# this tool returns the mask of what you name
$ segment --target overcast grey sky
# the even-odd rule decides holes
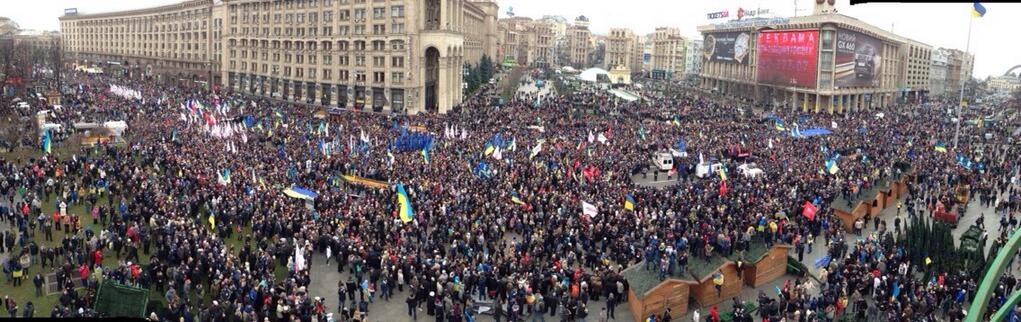
[[[597,33],[606,33],[610,27],[628,27],[640,34],[651,33],[657,25],[678,27],[685,36],[697,36],[696,26],[708,23],[705,13],[728,10],[733,17],[738,7],[769,9],[774,16],[794,16],[796,4],[800,15],[810,14],[815,1],[811,0],[631,0],[615,1],[571,0],[496,0],[500,6],[500,16],[505,17],[508,7],[512,7],[516,15],[534,17],[551,14],[564,16],[570,20],[579,15],[586,15],[590,20],[591,29]],[[879,27],[934,46],[964,49],[966,45],[971,4],[872,4],[849,6],[849,0],[837,0],[838,11]],[[974,19],[970,51],[976,55],[975,76],[983,78],[990,75],[1001,75],[1012,66],[1021,64],[1021,43],[1013,39],[1021,28],[1018,18],[1021,13],[1021,4],[985,4],[987,11],[986,17]],[[139,8],[181,2],[177,0],[44,0],[27,1],[11,0],[4,2],[0,15],[12,18],[25,29],[55,30],[59,28],[58,18],[65,8],[77,8],[82,14]]]

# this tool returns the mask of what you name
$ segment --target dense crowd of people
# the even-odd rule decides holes
[[[73,149],[73,155],[1,161],[2,217],[11,228],[3,234],[4,269],[12,286],[26,278],[23,267],[34,264],[55,272],[60,296],[52,317],[91,317],[97,286],[105,280],[160,291],[164,305],[150,316],[160,321],[367,320],[373,301],[407,291],[408,319],[419,319],[419,308],[436,321],[472,321],[484,304],[498,321],[520,321],[548,314],[564,321],[611,320],[630,287],[621,271],[643,261],[672,275],[684,271],[687,262],[744,251],[753,243],[784,243],[811,250],[816,242],[835,259],[821,268],[817,290],[806,280],[792,281],[775,296],[761,296],[758,314],[765,320],[825,321],[844,315],[904,321],[955,319],[975,287],[976,277],[946,272],[935,282],[913,279],[902,251],[880,243],[884,230],[846,247],[843,227],[829,206],[837,199],[856,200],[862,192],[909,171],[916,174],[906,201],[907,213],[928,216],[938,203],[952,208],[958,184],[968,184],[972,193],[1002,212],[1007,227],[1016,227],[1017,202],[1018,146],[972,138],[975,128],[968,126],[957,150],[982,163],[982,171],[963,169],[953,155],[932,148],[952,141],[954,125],[936,104],[910,104],[876,113],[804,114],[778,109],[767,118],[752,113],[752,107],[718,100],[714,94],[670,90],[678,85],[649,83],[645,100],[625,102],[591,88],[539,100],[525,96],[498,107],[489,105],[490,84],[451,114],[406,116],[344,111],[325,115],[314,108],[222,91],[179,87],[93,75],[69,74],[78,89],[64,96],[64,108],[50,118],[68,128],[76,121],[127,120],[126,143]],[[631,178],[646,171],[651,153],[675,147],[680,138],[688,156],[676,160],[677,186],[661,189],[637,185]],[[338,304],[309,294],[311,254],[325,254],[349,278],[338,283]],[[343,174],[402,184],[414,209],[409,221],[401,220],[394,190],[356,184],[343,178]],[[725,151],[734,145],[750,151],[763,176],[741,176]],[[828,128],[833,134],[806,138],[775,129],[780,122],[787,128]],[[701,159],[723,161],[727,170],[704,177],[695,175]],[[416,132],[429,134],[433,143],[411,149],[395,141]],[[317,192],[312,207],[281,192],[292,186]],[[816,203],[818,210],[812,218],[801,215],[805,202]],[[15,316],[21,299],[6,298],[5,307]],[[589,301],[606,301],[607,309],[589,312]],[[132,95],[113,95],[110,84],[132,91]],[[830,173],[823,165],[834,159],[840,170]],[[54,213],[43,213],[44,203],[54,203]],[[583,202],[595,206],[595,214],[583,209]]]

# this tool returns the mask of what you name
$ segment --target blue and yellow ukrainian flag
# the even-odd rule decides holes
[[[633,212],[635,205],[635,201],[632,195],[630,194],[626,194],[625,197],[625,201],[623,206],[625,210],[632,210]]]
[[[398,183],[396,186],[397,193],[397,197],[398,209],[399,216],[402,222],[406,223],[411,221],[413,217],[413,211],[412,207],[411,202],[402,184]]]
[[[945,144],[942,142],[938,142],[935,146],[935,151],[943,153],[946,153],[947,151]]]
[[[833,175],[837,173],[839,169],[836,164],[835,160],[831,159],[827,159],[825,163],[826,172],[832,175]]]
[[[519,195],[515,192],[511,192],[511,201],[516,204],[520,205],[524,205],[525,203],[520,199]]]
[[[783,131],[787,130],[786,129],[782,121],[777,120],[777,121],[774,122],[774,126],[776,130]]]
[[[972,12],[971,12],[973,17],[983,17],[986,13],[986,8],[981,4],[977,1],[975,1],[973,5]]]
[[[421,153],[426,164],[429,164],[429,153],[428,149],[424,148],[421,151]],[[388,152],[389,154],[389,151]]]

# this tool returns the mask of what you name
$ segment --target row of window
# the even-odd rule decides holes
[[[331,7],[335,4],[334,0],[294,0],[292,1],[270,1],[234,4],[230,5],[228,8],[231,13],[236,13],[240,8],[242,12],[248,12],[249,10],[258,11],[258,10],[265,11],[271,10],[292,9],[317,8],[321,2],[323,7]],[[336,0],[339,5],[357,4],[365,4],[367,0]],[[385,2],[387,0],[372,0],[375,3]]]
[[[261,64],[261,68],[254,63],[250,65],[246,62],[242,61],[240,64],[241,68],[237,70],[235,61],[230,61],[230,69],[240,71],[261,72],[262,74],[279,75],[286,77],[317,79],[317,71],[321,71],[320,75],[322,80],[332,80],[334,70],[326,68],[320,69],[311,67],[307,68],[284,66]],[[384,83],[386,80],[386,72],[375,71],[371,73],[373,83]],[[398,84],[403,83],[405,74],[406,73],[398,71],[390,73],[391,79],[391,83]],[[342,81],[352,81],[351,76],[352,72],[347,70],[337,70],[337,80]],[[367,75],[365,71],[358,70],[353,72],[355,82],[367,82]]]
[[[230,27],[230,34],[235,35],[274,37],[326,37],[356,35],[367,35],[367,31],[374,35],[381,35],[392,34],[404,34],[406,31],[404,22],[396,22],[389,25],[389,31],[386,24],[359,25],[347,26],[338,26],[335,30],[333,26],[319,27],[242,27]]]
[[[255,40],[241,39],[239,48],[244,48],[248,47],[266,50],[267,49],[280,50],[312,50],[310,51],[323,50],[328,51],[333,49],[333,42],[327,41],[318,42],[316,41],[308,41],[307,43],[303,41],[271,41],[263,40],[259,41]],[[367,42],[363,40],[356,40],[352,42],[341,40],[336,43],[338,51],[348,51],[353,43],[353,49],[357,51],[365,51]],[[377,51],[383,51],[387,49],[386,41],[382,40],[374,40],[370,42],[372,50]],[[389,48],[395,51],[400,51],[405,49],[405,42],[402,40],[391,40]],[[229,39],[229,47],[233,49],[239,45],[238,39]]]
[[[335,11],[330,11],[299,13],[272,13],[272,23],[279,24],[282,22],[286,24],[296,23],[301,24],[306,22],[310,24],[327,23],[332,23],[336,14],[337,21],[361,20],[366,19],[368,12],[366,8],[360,8],[356,9],[343,9]],[[373,19],[400,18],[405,18],[405,10],[403,4],[389,7],[378,7],[372,8],[371,15]],[[249,15],[246,14],[241,16],[241,24],[269,24],[271,20],[271,14],[267,12],[262,14],[256,13]],[[230,24],[238,24],[238,15],[230,15]],[[318,17],[322,17],[321,21]]]
[[[307,61],[308,64],[317,64],[317,58],[319,55],[314,54],[304,55],[300,54],[294,55],[287,53],[282,54],[276,53],[270,55],[266,52],[262,52],[261,59],[268,62],[270,56],[273,62],[281,62],[281,57],[283,63],[290,63],[303,64]],[[392,56],[390,59],[390,67],[401,68],[405,66],[405,58],[402,56]],[[387,60],[385,56],[372,56],[372,67],[386,67]],[[339,66],[349,66],[350,57],[346,55],[342,55],[337,57]],[[334,56],[330,55],[322,55],[321,60],[323,65],[332,65]],[[361,55],[354,56],[355,66],[365,66],[365,56]],[[248,51],[241,51],[240,59],[249,59]],[[234,59],[238,56],[236,50],[231,50],[229,57]],[[251,59],[257,57],[254,51],[252,51]]]

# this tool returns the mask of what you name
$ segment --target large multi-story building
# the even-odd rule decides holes
[[[512,61],[521,65],[543,67],[547,66],[552,62],[554,39],[552,25],[545,21],[532,19],[527,17],[510,17],[498,20],[498,57],[504,61]]]
[[[686,49],[684,63],[684,69],[683,74],[687,77],[697,77],[697,76],[701,69],[702,61],[702,49],[703,41],[700,39],[688,39],[686,45]]]
[[[498,39],[497,37],[498,50],[497,55],[501,61],[513,61],[518,63],[527,64],[529,54],[528,41],[532,19],[527,17],[509,17],[498,20]]]
[[[703,37],[703,64],[700,76],[701,87],[775,106],[806,111],[842,112],[890,106],[899,101],[923,98],[926,88],[927,46],[836,12],[831,2],[817,2],[813,15],[787,18],[754,18],[698,27]],[[905,58],[915,62],[901,62]],[[908,83],[918,86],[909,88]]]
[[[1003,75],[1001,76],[990,77],[987,81],[987,87],[992,90],[1009,93],[1021,90],[1021,78],[1014,75]]]
[[[213,34],[223,30],[212,21],[218,18],[222,23],[222,17],[213,18],[213,4],[211,0],[193,0],[169,5],[133,10],[92,14],[79,14],[71,11],[59,18],[65,55],[81,64],[102,64],[115,69],[122,69],[131,74],[182,79],[219,82],[221,63],[214,54],[214,46],[218,40]]]
[[[685,61],[687,40],[680,35],[679,29],[672,27],[657,27],[652,37],[651,77],[657,79],[675,79],[683,76],[685,69]]]
[[[552,35],[549,49],[550,53],[549,62],[548,66],[558,67],[566,64],[567,45],[567,39],[566,35],[568,23],[566,18],[556,15],[547,15],[538,20],[545,23],[549,26]]]
[[[571,26],[567,27],[566,33],[567,45],[567,58],[569,61],[563,63],[578,69],[582,69],[590,67],[589,60],[592,47],[592,35],[588,27],[588,19],[584,16],[579,16]]]
[[[948,60],[949,52],[945,49],[939,48],[932,51],[930,66],[930,91],[929,96],[934,98],[941,97],[945,94],[948,69]]]
[[[899,59],[903,69],[899,74],[901,78],[898,90],[901,101],[910,101],[917,102],[922,100],[924,96],[928,94],[930,87],[930,83],[931,53],[933,49],[930,45],[907,39],[899,52],[901,56]]]
[[[972,79],[972,75],[974,63],[974,55],[955,49],[944,49],[947,54],[947,73],[944,91],[943,92],[944,97],[956,99],[960,96],[961,88],[968,80]]]
[[[634,52],[638,49],[638,40],[636,35],[628,28],[611,28],[609,34],[606,38],[605,48],[604,67],[607,71],[617,68],[622,68],[627,69],[632,72],[640,71],[640,64],[636,61],[636,57],[640,57]]]
[[[355,0],[192,0],[176,4],[144,9],[96,14],[69,14],[60,18],[67,53],[79,60],[125,65],[130,68],[141,68],[147,73],[176,73],[198,79],[209,73],[209,80],[239,91],[289,100],[358,109],[391,110],[413,114],[424,111],[442,113],[462,101],[463,91],[463,64],[477,62],[481,54],[496,55],[496,4],[487,0],[401,0],[379,1]]]

